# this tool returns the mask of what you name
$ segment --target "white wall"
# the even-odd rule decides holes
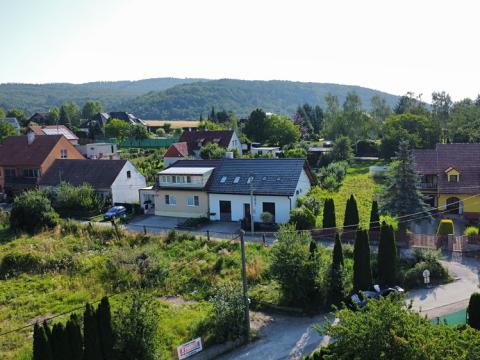
[[[292,202],[292,206],[295,207],[297,206],[297,200],[299,196],[301,196],[306,195],[309,191],[311,187],[311,183],[309,178],[306,173],[304,169],[302,171],[299,178],[296,189],[294,199]]]
[[[135,203],[139,203],[139,190],[146,187],[146,181],[144,177],[128,160],[125,165],[120,172],[111,187],[112,193],[112,203],[127,203],[131,204]],[[131,177],[127,179],[127,171],[131,171]]]
[[[249,195],[212,194],[209,194],[209,199],[210,213],[215,213],[215,215],[211,216],[211,220],[220,220],[219,200],[231,201],[232,221],[238,221],[244,218],[244,204],[246,203],[250,204],[251,200]],[[254,221],[261,221],[260,216],[263,210],[263,202],[275,202],[275,221],[278,223],[286,223],[289,221],[290,201],[287,196],[270,196],[254,195],[253,210]],[[293,205],[293,198],[292,200],[292,207]]]
[[[235,149],[240,153],[238,154],[242,154],[242,145],[238,136],[236,133],[237,132],[234,132],[228,146],[228,150],[233,150]],[[234,141],[236,141],[236,143],[234,146]]]

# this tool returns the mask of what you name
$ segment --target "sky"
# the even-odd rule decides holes
[[[231,78],[253,80],[269,80],[273,79],[360,85],[400,95],[410,91],[420,94],[425,101],[430,101],[432,91],[446,91],[456,100],[476,96],[480,91],[479,1],[461,0],[450,1],[410,0],[290,0],[129,0],[0,0],[0,83],[11,82],[33,83],[132,80],[157,77],[172,77]]]

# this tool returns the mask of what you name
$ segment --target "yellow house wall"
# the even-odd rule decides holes
[[[168,216],[189,218],[208,217],[208,196],[206,192],[190,190],[192,191],[172,190],[157,190],[155,197],[155,215],[162,216]],[[199,197],[199,206],[187,206],[187,198],[195,195]],[[176,205],[169,205],[165,204],[165,195],[176,196]]]
[[[480,196],[472,197],[474,195],[444,194],[440,194],[439,197],[438,205],[440,209],[441,210],[445,210],[446,200],[451,197],[456,197],[463,201],[463,211],[466,212],[480,212]]]

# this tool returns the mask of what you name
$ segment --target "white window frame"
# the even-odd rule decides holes
[[[174,195],[166,194],[164,198],[165,200],[165,204],[169,206],[176,206],[176,196]]]
[[[195,195],[187,197],[187,206],[192,207],[198,207],[199,205],[199,197],[198,195]]]
[[[68,157],[68,153],[67,149],[61,149],[60,152],[61,159],[67,159]]]
[[[222,176],[220,180],[220,183],[225,183],[227,179],[227,176]]]

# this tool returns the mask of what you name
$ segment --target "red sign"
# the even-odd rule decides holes
[[[178,347],[177,348],[178,359],[180,360],[185,359],[203,350],[201,338],[197,338],[183,344]]]

